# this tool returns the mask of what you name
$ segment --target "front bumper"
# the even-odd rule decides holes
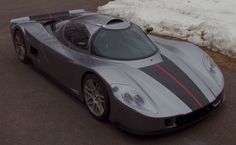
[[[166,118],[154,118],[148,117],[136,112],[124,105],[119,102],[114,98],[110,100],[111,106],[110,121],[117,127],[127,132],[135,134],[144,135],[160,134],[169,132],[185,127],[194,123],[204,118],[221,106],[221,105],[224,101],[224,91],[222,91],[218,97],[214,101],[203,108],[200,109],[185,115],[174,116]]]

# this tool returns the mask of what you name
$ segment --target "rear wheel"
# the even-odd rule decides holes
[[[85,101],[85,103],[89,111],[95,119],[102,121],[106,121],[108,119],[109,113],[109,99],[108,94],[105,87],[104,83],[96,76],[92,74],[90,74],[86,76],[83,82],[83,94]]]
[[[18,30],[15,32],[14,39],[14,44],[17,56],[17,57],[21,62],[26,63],[27,63],[28,58],[27,60],[26,46],[23,34]]]

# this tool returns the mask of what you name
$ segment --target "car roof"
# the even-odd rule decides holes
[[[72,21],[82,22],[95,25],[100,24],[100,25],[104,25],[109,24],[109,22],[116,20],[122,22],[128,22],[125,19],[118,17],[111,16],[97,13],[84,13],[86,14],[81,14],[81,15],[72,19]]]
[[[124,19],[120,17],[111,16],[97,13],[91,12],[83,12],[74,17],[71,19],[69,19],[56,23],[55,27],[57,28],[55,29],[60,29],[65,25],[72,25],[81,24],[85,25],[87,29],[91,36],[98,30],[102,28],[113,30],[117,30],[129,28],[131,25],[131,23]]]
[[[80,23],[84,24],[92,29],[95,29],[93,30],[94,32],[98,29],[102,27],[107,29],[111,29],[115,30],[128,28],[131,24],[126,20],[120,17],[111,16],[97,13],[85,12],[74,18],[69,21],[72,23]],[[88,26],[89,25],[91,26]]]

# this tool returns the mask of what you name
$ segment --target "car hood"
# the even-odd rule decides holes
[[[159,53],[152,57],[148,58],[144,60],[129,62],[121,63],[115,62],[110,62],[103,67],[100,67],[99,70],[103,76],[109,84],[124,84],[143,91],[150,99],[155,104],[158,109],[158,113],[151,116],[162,117],[167,117],[190,113],[191,112],[202,108],[212,102],[216,99],[217,94],[213,93],[211,87],[217,88],[217,86],[207,86],[212,83],[205,83],[212,81],[206,76],[210,75],[202,71],[198,71],[184,62],[173,55],[163,54]],[[206,78],[203,82],[202,78]],[[97,64],[94,66],[98,66]],[[222,91],[222,89],[218,92]]]

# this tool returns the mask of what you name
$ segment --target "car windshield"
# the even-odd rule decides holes
[[[92,53],[101,57],[119,60],[135,60],[145,58],[153,55],[157,52],[157,48],[153,43],[141,29],[137,26],[133,24],[129,28],[120,30],[109,30],[104,28],[102,29],[97,33],[93,42],[93,48]]]

